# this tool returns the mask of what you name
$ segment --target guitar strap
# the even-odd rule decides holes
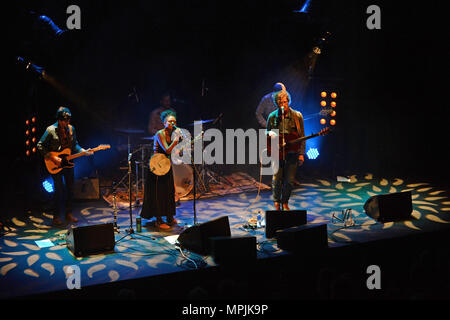
[[[299,121],[299,116],[297,112],[298,111],[296,111],[292,109],[291,109],[293,114],[294,114],[293,118],[294,118],[297,131],[297,132],[299,135],[299,136],[301,135],[301,131]]]

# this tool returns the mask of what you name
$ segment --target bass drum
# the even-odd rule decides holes
[[[181,198],[189,194],[193,188],[193,170],[191,166],[186,164],[180,164],[178,165],[172,164],[173,173],[175,189],[175,193]]]

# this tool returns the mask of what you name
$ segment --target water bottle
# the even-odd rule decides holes
[[[262,218],[260,213],[258,211],[257,220],[257,228],[261,228],[261,222]]]
[[[141,226],[141,218],[142,217],[138,216],[136,218],[136,226],[137,232],[141,232],[142,231]]]

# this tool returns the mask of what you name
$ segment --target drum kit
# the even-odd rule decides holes
[[[208,188],[204,182],[205,172],[203,168],[197,169],[194,165],[190,164],[171,162],[164,154],[153,153],[153,148],[154,136],[148,136],[138,137],[146,132],[143,130],[131,128],[116,128],[115,131],[127,136],[128,143],[127,147],[128,151],[128,160],[135,155],[137,156],[134,162],[135,166],[135,183],[134,188],[136,195],[135,207],[141,204],[139,197],[139,190],[144,191],[144,184],[145,170],[150,170],[157,175],[163,175],[169,171],[171,166],[173,171],[174,182],[176,197],[178,199],[185,197],[193,191],[195,181],[194,170],[195,170],[199,179],[199,189],[205,193]],[[132,135],[146,143],[136,143],[134,148],[132,148],[130,140]],[[215,121],[214,118],[209,120],[201,120],[187,126],[209,123]],[[125,184],[126,179],[132,173],[126,173],[116,185]],[[132,186],[125,186],[128,190],[132,189]],[[196,195],[198,199],[199,194]]]

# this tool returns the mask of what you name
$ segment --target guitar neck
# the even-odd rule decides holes
[[[85,152],[82,152],[78,153],[71,155],[67,157],[67,160],[71,160],[82,156],[85,156],[86,154]],[[100,150],[101,149],[95,148],[88,150],[91,152],[95,152]]]
[[[317,133],[315,134],[313,134],[308,136],[302,137],[292,140],[286,143],[289,144],[295,144],[300,142],[303,141],[319,136],[319,134]]]
[[[87,155],[83,152],[82,152],[75,154],[71,155],[66,158],[67,160],[71,160],[82,156]],[[93,150],[90,151],[94,152]]]

